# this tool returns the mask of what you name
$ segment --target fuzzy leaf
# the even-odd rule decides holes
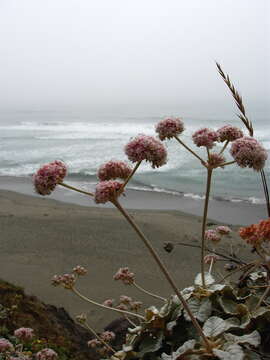
[[[190,309],[195,318],[202,322],[204,322],[208,319],[211,314],[212,310],[212,306],[211,302],[207,297],[202,300],[196,298],[192,298],[188,303]],[[190,321],[190,317],[189,316],[185,310],[184,315],[186,320]]]
[[[251,333],[246,335],[241,336],[237,336],[229,333],[225,334],[224,333],[224,338],[225,338],[227,342],[239,344],[244,344],[246,343],[256,347],[261,343],[261,338],[259,333],[256,330]]]
[[[158,351],[161,347],[164,335],[161,331],[157,336],[153,336],[147,335],[149,336],[144,336],[141,343],[139,348],[140,350],[137,355],[141,358],[145,355],[143,354],[152,353]]]
[[[182,358],[181,354],[182,355],[184,355],[188,353],[192,350],[193,350],[196,342],[195,340],[188,340],[180,347],[174,352],[173,351],[172,355],[168,355],[164,353],[162,354],[161,358],[164,360],[177,360]]]
[[[211,274],[207,272],[205,272],[205,282],[206,286],[209,286],[215,283],[215,280]],[[194,284],[198,286],[202,286],[202,275],[200,272],[196,277],[194,281]]]
[[[238,304],[232,300],[227,298],[221,297],[219,298],[219,302],[226,314],[236,315],[237,313],[237,306]]]
[[[245,356],[245,355],[240,345],[234,344],[235,345],[228,346],[226,350],[226,351],[215,349],[214,348],[213,352],[217,357],[218,359],[225,360],[243,360]]]
[[[239,325],[239,320],[236,318],[232,318],[225,320],[216,316],[212,316],[204,323],[203,330],[204,334],[208,337],[215,337],[230,329]]]

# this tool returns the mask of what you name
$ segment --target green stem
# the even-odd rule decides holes
[[[202,225],[201,244],[201,271],[202,285],[204,289],[206,287],[205,280],[205,275],[204,271],[205,267],[204,259],[205,253],[205,235],[206,225],[208,210],[209,199],[210,193],[211,183],[212,173],[213,169],[209,168],[207,170],[207,179],[206,192],[204,206],[203,220]]]
[[[93,198],[94,194],[86,191],[81,190],[77,188],[62,182],[57,185],[60,185],[71,190],[77,191],[77,192],[88,195],[88,196],[92,196]]]
[[[88,329],[99,341],[111,351],[114,353],[115,353],[115,350],[110,346],[103,340],[102,339],[94,330],[95,329],[92,329],[86,322],[82,325],[84,325],[84,327]]]
[[[205,166],[206,166],[206,162],[196,153],[190,148],[181,140],[175,135],[176,136],[174,136],[177,141],[183,146],[191,153]]]
[[[227,139],[224,145],[219,153],[220,156],[224,151],[229,143],[229,139],[228,141]]]
[[[90,299],[81,294],[77,289],[73,287],[71,290],[78,296],[82,299],[92,304],[106,309],[111,310],[125,314],[126,314],[137,317],[143,320],[144,320],[144,317],[138,314],[133,313],[128,311],[118,309],[101,304]]]
[[[166,299],[158,295],[152,293],[146,290],[140,286],[134,281],[133,284],[136,288],[145,293],[157,299],[164,301],[166,301]]]
[[[132,177],[133,176],[140,165],[142,161],[141,161],[137,162],[137,163],[130,174],[122,185],[119,191],[121,193],[124,189],[125,187],[128,183]]]
[[[194,326],[201,337],[205,345],[206,349],[210,352],[212,352],[211,346],[207,338],[204,334],[198,322],[192,313],[186,301],[181,294],[178,288],[173,279],[169,273],[166,267],[161,260],[157,253],[154,249],[149,241],[126,211],[122,207],[116,198],[113,203],[126,219],[131,226],[143,242],[146,247],[149,251],[151,255],[154,259],[165,276],[167,280],[175,292],[189,316]]]

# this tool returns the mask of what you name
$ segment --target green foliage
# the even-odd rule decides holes
[[[263,359],[265,348],[263,333],[269,332],[270,316],[269,297],[259,305],[259,301],[265,289],[260,286],[266,283],[265,274],[256,272],[250,275],[244,286],[240,287],[236,284],[217,284],[210,280],[206,289],[202,289],[200,285],[200,274],[196,277],[194,286],[185,289],[181,292],[188,304],[193,314],[199,322],[212,347],[212,354],[206,350],[187,314],[176,296],[172,296],[160,310],[152,306],[145,311],[145,321],[138,327],[129,330],[126,343],[122,350],[114,355],[111,359],[178,360],[220,359],[225,360],[252,360]],[[206,274],[207,280],[211,278]]]

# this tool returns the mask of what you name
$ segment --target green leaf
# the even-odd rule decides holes
[[[207,272],[205,272],[205,285],[208,286],[209,286],[215,283],[215,280],[211,274]],[[202,286],[202,274],[200,273],[195,277],[194,284],[198,286]]]
[[[226,351],[215,349],[213,349],[213,353],[219,358],[217,359],[226,360],[244,360],[245,356],[245,355],[241,346],[235,344],[227,347]]]
[[[240,344],[244,344],[246,343],[256,347],[261,343],[261,337],[258,331],[254,330],[252,333],[241,336],[237,336],[229,333],[225,334],[224,333],[224,338],[225,338],[227,342],[235,343]]]
[[[204,322],[208,319],[211,314],[212,310],[212,306],[211,302],[208,298],[204,298],[201,300],[197,298],[193,298],[189,300],[188,304],[191,311],[195,318],[202,322]],[[184,311],[184,315],[186,320],[190,321],[191,320],[189,316],[186,311]]]
[[[208,337],[215,337],[230,329],[238,326],[240,321],[236,318],[232,318],[225,320],[216,316],[212,316],[204,323],[203,330],[204,334]]]
[[[220,297],[219,300],[219,302],[224,311],[228,314],[235,315],[237,314],[237,306],[238,304],[234,301],[230,299],[222,297]]]
[[[172,355],[168,355],[164,353],[160,357],[164,360],[175,360],[180,359],[180,356],[183,355],[187,354],[191,352],[191,350],[193,350],[196,343],[196,341],[194,340],[188,340],[180,347],[174,352],[173,351]]]
[[[153,335],[150,333],[146,335],[146,333],[143,337],[139,347],[140,351],[138,353],[138,357],[141,359],[144,355],[148,353],[152,353],[157,351],[161,348],[164,335],[162,331],[159,334],[155,335]]]

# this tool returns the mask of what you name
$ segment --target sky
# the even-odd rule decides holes
[[[230,96],[218,74],[215,67],[215,60],[221,63],[225,71],[229,73],[246,101],[252,104],[266,103],[270,94],[270,67],[270,0],[264,0],[44,0],[0,0],[0,109],[30,108],[77,107],[117,104],[167,104],[186,103],[193,104],[231,101]]]

